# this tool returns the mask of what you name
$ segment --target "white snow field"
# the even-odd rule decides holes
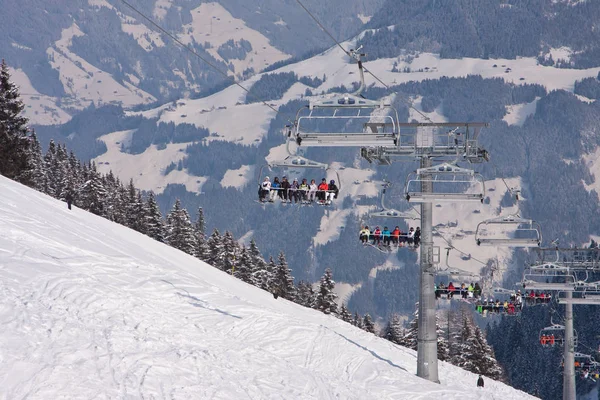
[[[76,208],[67,211],[67,205],[0,176],[0,379],[0,399],[405,399],[526,399],[531,397],[504,384],[487,379],[483,390],[474,387],[477,376],[445,363],[440,364],[440,385],[417,378],[415,353],[319,312],[301,307],[246,284],[194,258],[126,228]]]

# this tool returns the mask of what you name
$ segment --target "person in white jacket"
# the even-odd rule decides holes
[[[318,187],[315,180],[313,179],[312,179],[310,184],[309,187],[308,199],[311,203],[315,201],[318,188]]]
[[[266,201],[270,198],[268,197],[270,192],[271,186],[270,178],[267,175],[261,185],[261,192],[260,201]]]

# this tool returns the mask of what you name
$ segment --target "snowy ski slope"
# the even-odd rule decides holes
[[[163,399],[481,399],[520,399],[533,398],[503,384],[487,380],[484,390],[475,388],[476,376],[442,362],[440,368],[441,386],[417,378],[415,353],[353,327],[332,317],[296,305],[241,282],[183,253],[156,242],[142,235],[76,208],[69,212],[65,204],[0,177],[0,388],[0,399]]]

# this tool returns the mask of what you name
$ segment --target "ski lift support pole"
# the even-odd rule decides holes
[[[460,141],[444,142],[433,137],[429,145],[420,144],[416,141],[405,143],[400,136],[396,146],[390,147],[361,147],[361,156],[370,162],[376,161],[381,165],[390,165],[396,161],[412,161],[419,159],[421,168],[431,167],[433,160],[455,161],[459,159],[472,163],[479,163],[489,160],[489,153],[484,149],[477,146],[477,139],[480,129],[488,126],[488,123],[477,123],[452,122],[448,123],[400,123],[399,128],[416,129],[438,129],[449,128],[453,134],[459,130],[463,130]],[[436,258],[433,244],[432,225],[433,203],[422,202],[421,208],[420,285],[418,331],[417,368],[417,376],[439,384],[438,370],[436,319],[436,305],[434,287],[435,270]],[[433,183],[431,179],[426,179],[421,182],[421,193],[433,193]]]
[[[421,236],[420,255],[421,259],[420,272],[420,295],[419,308],[418,333],[417,376],[434,382],[439,383],[437,361],[436,303],[434,286],[435,270],[433,259],[432,214],[433,206],[432,202],[423,202],[421,206]],[[431,193],[433,189],[433,184],[431,180],[421,181],[421,193]],[[425,168],[433,166],[430,157],[421,157],[420,168]]]
[[[558,304],[565,304],[565,330],[563,356],[564,363],[563,376],[563,400],[576,400],[575,352],[575,340],[573,318],[573,304],[579,304],[598,305],[598,299],[573,298],[573,293],[578,290],[585,289],[597,290],[598,286],[596,282],[576,282],[572,284],[565,283],[564,293],[564,297],[558,297]],[[555,248],[536,248],[535,250],[538,254],[538,258],[544,263],[547,257],[557,259],[554,263],[565,268],[572,272],[586,272],[586,277],[588,272],[592,271],[596,272],[600,271],[600,249],[596,248],[586,249],[553,247]],[[586,258],[581,258],[584,254]]]

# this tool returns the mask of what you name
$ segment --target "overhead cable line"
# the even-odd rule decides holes
[[[142,12],[127,1],[125,0],[120,1],[157,29],[169,37],[178,44],[195,56],[203,61],[209,66],[228,80],[230,76],[205,57],[204,57],[192,48],[184,43],[175,36],[163,28]],[[250,90],[246,88],[234,79],[232,83],[239,87],[249,95],[263,104],[272,110],[277,114],[281,114],[278,110],[260,98],[250,92]]]
[[[326,28],[306,6],[299,0],[295,0],[308,14],[316,23],[335,43],[340,49],[352,59],[355,57],[347,50],[340,43]],[[410,101],[402,99],[408,106],[419,114],[424,118],[430,122],[433,123],[430,117],[429,117],[420,110],[414,107]],[[392,88],[372,72],[363,66],[364,71],[371,75],[374,79],[384,86],[388,90]]]

